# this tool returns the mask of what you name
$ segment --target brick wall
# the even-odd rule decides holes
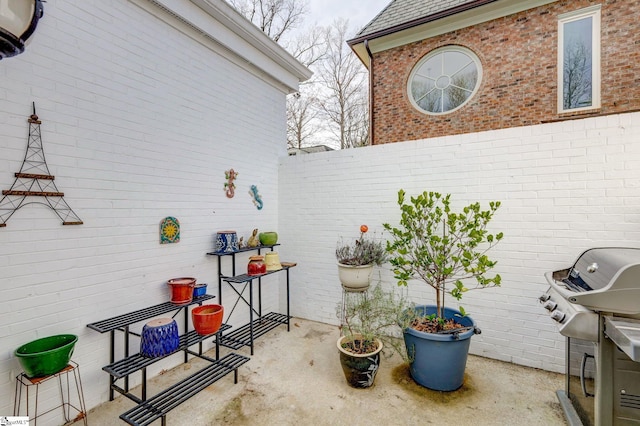
[[[548,288],[543,273],[571,265],[583,250],[597,246],[640,246],[640,148],[636,142],[640,136],[640,113],[626,114],[444,137],[287,158],[282,163],[280,177],[281,258],[297,261],[299,266],[292,272],[292,307],[294,315],[335,324],[339,322],[334,309],[341,296],[334,251],[338,237],[356,238],[360,224],[368,224],[370,231],[382,237],[382,223],[397,224],[400,216],[396,192],[403,187],[411,196],[428,189],[451,194],[456,208],[479,200],[484,207],[492,200],[500,200],[502,205],[491,224],[491,230],[504,232],[505,238],[492,252],[498,263],[495,271],[502,275],[502,287],[466,293],[461,303],[482,329],[482,334],[472,339],[471,352],[483,356],[558,372],[564,371],[564,340],[537,299]],[[409,286],[409,294],[417,302],[434,303],[432,291],[419,283]],[[379,270],[384,286],[397,288],[387,264]]]
[[[571,117],[557,114],[557,25],[558,15],[602,3],[601,18],[602,107],[594,114],[608,114],[640,109],[640,86],[637,77],[640,60],[640,23],[637,18],[640,13],[640,1],[610,1],[596,2],[585,0],[559,1],[523,12],[375,54],[373,67],[374,131],[374,143],[379,144],[529,125]],[[438,116],[431,116],[417,111],[410,103],[406,89],[410,72],[418,61],[432,50],[445,45],[459,45],[467,47],[477,54],[482,64],[484,74],[480,88],[470,102],[455,112]]]
[[[66,201],[85,223],[80,226],[64,226],[52,210],[40,205],[28,205],[17,211],[0,231],[0,389],[0,415],[12,414],[15,377],[22,371],[12,351],[25,342],[54,334],[71,333],[79,336],[73,359],[80,364],[88,408],[108,399],[109,375],[100,369],[108,363],[109,337],[86,328],[86,324],[169,300],[166,279],[189,275],[209,284],[209,294],[217,295],[217,261],[204,253],[212,251],[215,231],[231,228],[247,238],[253,228],[277,229],[278,199],[277,158],[285,155],[285,94],[126,0],[72,0],[45,3],[45,14],[26,53],[0,62],[0,188],[9,190],[25,156],[32,100],[36,105],[48,167]],[[159,245],[159,223],[167,215],[180,219],[182,240],[177,244]],[[279,307],[279,277],[265,279],[263,297],[265,313]],[[235,197],[229,200],[224,194],[225,170],[232,168],[239,172]],[[265,207],[258,212],[248,193],[251,184],[258,185]],[[177,355],[149,368],[149,377],[183,360]],[[238,307],[230,323],[240,326],[248,320],[248,311]],[[38,419],[38,424],[62,424],[58,411],[49,419]],[[223,288],[223,303],[231,303],[231,290]],[[237,261],[238,273],[248,260],[240,255]],[[132,376],[132,386],[139,381],[140,374]],[[38,402],[42,408],[47,406],[46,397]],[[139,333],[143,324],[131,328]]]

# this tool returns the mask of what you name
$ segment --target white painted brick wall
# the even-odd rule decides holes
[[[472,340],[471,353],[519,364],[559,372],[564,371],[564,340],[536,299],[548,288],[543,273],[571,265],[583,250],[597,246],[640,246],[640,159],[637,141],[640,136],[640,113],[622,115],[586,119],[480,133],[376,146],[361,149],[320,153],[283,159],[280,168],[280,230],[283,256],[298,260],[292,292],[293,315],[336,324],[335,305],[342,298],[333,249],[339,237],[357,237],[359,224],[367,224],[371,230],[380,233],[384,222],[398,224],[397,190],[402,188],[412,195],[428,189],[453,194],[453,202],[459,207],[478,200],[486,206],[489,200],[500,200],[502,204],[491,225],[492,230],[504,232],[505,238],[493,251],[503,282],[502,288],[466,293],[461,305],[475,318],[483,332]],[[418,302],[433,303],[432,292],[416,282],[409,294]],[[396,284],[387,266],[381,270],[384,284],[392,288]]]
[[[213,238],[217,230],[232,229],[248,237],[253,228],[278,229],[278,158],[285,155],[285,94],[178,31],[126,0],[72,0],[47,3],[35,36],[24,54],[0,62],[0,187],[9,190],[22,163],[26,149],[31,101],[36,103],[48,167],[65,199],[85,223],[80,226],[64,226],[52,210],[36,204],[21,208],[0,231],[0,389],[0,415],[13,414],[13,388],[21,369],[12,351],[20,345],[40,337],[68,332],[80,336],[73,359],[80,364],[87,407],[92,407],[108,399],[108,375],[100,369],[108,363],[109,337],[86,328],[86,324],[168,300],[167,278],[193,276],[210,285],[209,294],[217,294],[217,261],[204,253],[213,250]],[[159,245],[158,223],[166,216],[176,216],[181,222],[181,240],[178,244]],[[264,281],[263,311],[279,310],[279,278]],[[232,168],[239,172],[235,199],[227,199],[224,192],[224,171]],[[256,183],[264,200],[264,208],[258,212],[247,191]],[[177,355],[150,368],[149,375],[181,362]],[[239,310],[229,322],[240,326],[248,320],[248,310]],[[223,289],[224,304],[232,302],[230,289]],[[247,257],[239,257],[237,265],[241,273]],[[61,424],[60,417],[41,424]],[[137,374],[131,383],[140,382]]]
[[[48,165],[67,201],[86,224],[64,228],[52,210],[34,204],[20,209],[0,232],[0,344],[0,387],[0,414],[12,413],[15,377],[21,370],[12,353],[19,344],[47,335],[71,332],[81,337],[73,358],[80,364],[89,408],[107,399],[108,377],[101,369],[108,361],[108,337],[87,329],[85,324],[168,299],[167,278],[191,275],[215,289],[216,261],[208,256],[216,230],[231,228],[246,236],[254,228],[279,230],[281,259],[299,263],[291,272],[292,311],[295,316],[336,324],[335,306],[342,296],[333,255],[338,236],[355,237],[362,222],[380,234],[383,222],[397,223],[399,215],[395,197],[400,187],[412,195],[425,189],[451,192],[458,207],[473,201],[501,200],[503,204],[492,225],[507,236],[494,252],[504,287],[467,294],[462,302],[484,331],[473,339],[472,353],[538,368],[562,371],[564,342],[536,299],[547,287],[542,273],[570,264],[587,247],[610,245],[637,246],[640,239],[640,148],[634,143],[640,135],[639,113],[293,157],[285,157],[284,95],[125,0],[49,2],[34,41],[23,55],[0,62],[0,187],[9,189],[24,157],[31,101],[36,101]],[[174,245],[158,245],[158,223],[168,214],[181,219],[183,241]],[[240,172],[236,197],[230,200],[223,195],[224,171],[232,167]],[[264,294],[265,310],[283,309],[284,293],[270,290]],[[266,205],[259,213],[251,203],[247,190],[257,183]],[[415,300],[431,301],[431,291],[414,285],[408,291]],[[390,271],[379,271],[386,286],[395,287]],[[156,364],[149,375],[169,366],[171,362]],[[265,286],[283,287],[281,276]],[[230,290],[223,290],[223,301],[231,300]]]

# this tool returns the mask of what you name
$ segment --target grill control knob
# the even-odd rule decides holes
[[[541,302],[545,302],[550,299],[551,296],[547,293],[545,293],[539,297],[539,299]]]
[[[557,303],[552,301],[548,301],[542,306],[550,312],[553,311],[557,308]]]
[[[564,313],[560,311],[556,311],[551,314],[551,318],[556,321],[561,323],[562,322],[563,322],[566,316],[565,313]]]

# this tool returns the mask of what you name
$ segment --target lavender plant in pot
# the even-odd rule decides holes
[[[342,238],[338,243],[336,249],[336,255],[338,266],[339,278],[344,289],[349,292],[359,292],[366,291],[370,286],[372,274],[374,266],[379,266],[385,262],[388,257],[385,242],[366,236],[368,229],[368,225],[360,225],[360,237],[352,241],[346,241]]]
[[[383,289],[380,282],[376,286],[364,292],[354,292],[346,293],[336,308],[336,314],[341,320],[341,334],[337,341],[337,346],[344,375],[349,385],[356,388],[366,388],[372,386],[379,368],[383,349],[390,355],[396,351],[404,357],[403,347],[398,344],[399,339],[394,338],[395,331],[399,329],[398,325],[406,309],[410,306],[404,296],[395,292]]]
[[[490,233],[486,228],[500,205],[499,201],[489,202],[489,209],[483,210],[478,202],[470,204],[457,213],[451,209],[450,194],[444,195],[426,191],[407,200],[405,190],[398,191],[398,202],[401,212],[400,224],[396,227],[386,223],[382,226],[391,234],[387,245],[393,272],[399,286],[406,286],[420,281],[434,289],[435,305],[419,305],[408,311],[403,325],[405,342],[412,377],[418,384],[434,390],[449,391],[458,389],[463,383],[470,338],[479,331],[474,320],[468,316],[461,306],[458,310],[445,306],[445,297],[449,296],[459,301],[468,290],[499,286],[501,282],[500,274],[488,275],[497,262],[489,259],[486,253],[502,239],[503,233]]]

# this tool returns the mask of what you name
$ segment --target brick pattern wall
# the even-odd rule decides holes
[[[560,372],[564,371],[564,340],[537,299],[548,288],[543,273],[570,266],[584,249],[599,246],[640,246],[640,147],[636,142],[640,136],[640,112],[406,142],[287,158],[282,164],[280,174],[280,215],[282,248],[280,257],[297,261],[299,266],[293,271],[292,314],[323,322],[338,324],[335,308],[342,295],[335,262],[334,250],[339,237],[356,238],[360,224],[367,224],[371,232],[382,238],[382,223],[397,224],[400,216],[396,192],[403,187],[411,196],[428,189],[451,194],[456,209],[478,200],[484,207],[492,200],[500,200],[502,205],[491,224],[492,230],[504,232],[504,238],[491,255],[499,262],[495,270],[502,275],[502,287],[466,293],[460,303],[477,321],[483,333],[472,338],[471,353],[528,366]],[[409,286],[409,294],[417,303],[434,303],[432,291],[423,284]],[[378,270],[383,283],[387,288],[398,288],[387,264]]]
[[[209,294],[217,295],[217,259],[204,254],[214,249],[214,236],[217,230],[233,229],[247,238],[253,228],[277,229],[277,161],[285,154],[285,94],[126,0],[71,0],[45,3],[45,14],[26,53],[0,62],[0,188],[9,189],[25,155],[32,100],[36,103],[48,167],[65,199],[85,223],[79,226],[63,226],[53,211],[40,205],[28,205],[17,211],[0,232],[0,347],[0,415],[12,414],[15,377],[22,371],[12,351],[23,343],[53,334],[72,333],[79,336],[73,359],[80,364],[88,409],[108,399],[108,374],[100,369],[108,363],[109,337],[86,328],[86,324],[169,300],[167,279],[188,275],[209,284]],[[181,222],[181,240],[178,244],[159,245],[159,223],[165,216],[174,216]],[[263,301],[265,312],[279,309],[280,276],[273,275],[264,279]],[[232,168],[239,172],[235,198],[227,198],[224,191],[225,171]],[[178,355],[149,368],[149,377],[182,361]],[[256,183],[265,206],[258,212],[247,191]],[[239,307],[230,321],[235,327],[248,321],[248,311]],[[52,414],[53,419],[38,419],[38,425],[63,423],[59,411]],[[223,285],[223,303],[232,303],[232,291]],[[247,264],[246,257],[238,256],[237,273]],[[140,374],[132,376],[132,387],[139,381]],[[230,275],[230,261],[222,263]],[[46,398],[39,401],[40,407],[47,407]],[[143,323],[131,328],[139,333]]]
[[[601,17],[602,108],[589,114],[603,115],[640,109],[640,86],[637,75],[640,58],[640,1],[602,1],[576,0],[555,2],[548,5],[375,54],[373,69],[373,97],[374,143],[379,144],[529,125],[571,117],[576,114],[558,115],[557,110],[557,21],[559,15],[597,4],[602,4]],[[411,105],[407,92],[407,84],[410,73],[417,62],[432,50],[445,45],[462,45],[474,51],[481,61],[484,75],[479,90],[467,105],[452,113],[436,116],[431,116],[418,111]]]

